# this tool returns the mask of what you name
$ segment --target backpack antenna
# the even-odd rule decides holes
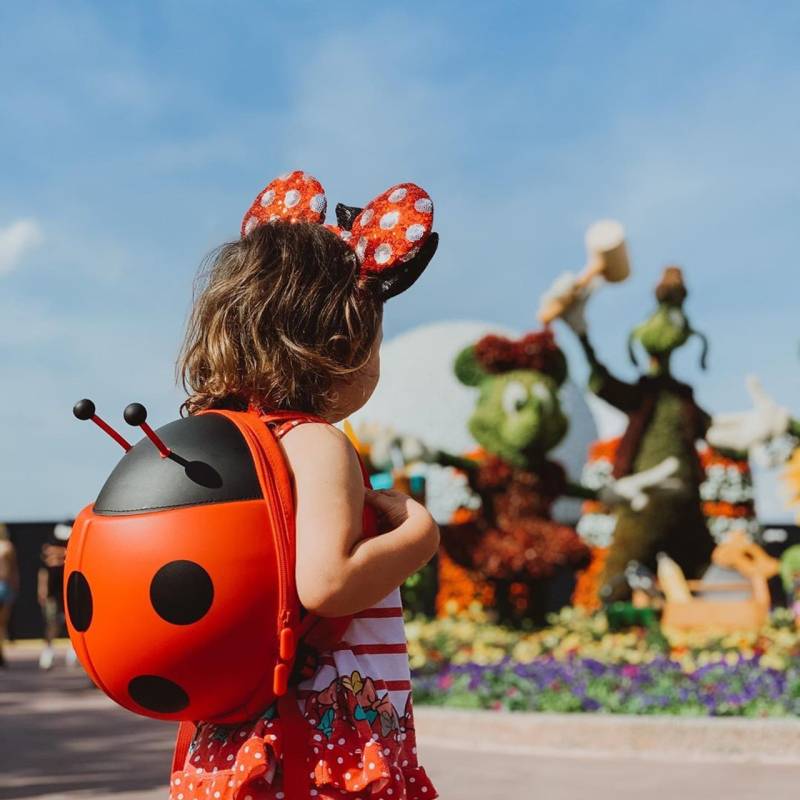
[[[85,398],[77,402],[73,408],[73,413],[76,418],[83,421],[90,420],[92,421],[119,444],[127,452],[133,446],[101,418],[96,413],[96,408],[94,403],[89,399]]]
[[[162,458],[167,458],[171,456],[171,451],[146,422],[147,414],[146,408],[141,403],[131,403],[125,409],[123,413],[124,418],[127,423],[132,426],[140,427],[145,434],[153,443],[159,451]]]

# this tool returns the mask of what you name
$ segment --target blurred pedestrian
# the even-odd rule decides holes
[[[72,522],[57,524],[43,546],[41,553],[41,564],[38,574],[38,597],[44,621],[44,646],[39,659],[39,667],[44,670],[52,669],[55,659],[54,641],[64,630],[64,589],[63,582],[66,547],[72,528]],[[69,666],[75,662],[74,650],[70,647],[65,660]]]
[[[19,589],[19,573],[15,547],[10,540],[8,530],[5,524],[0,523],[0,667],[6,666],[3,650],[3,644],[6,638],[8,623],[12,607]]]

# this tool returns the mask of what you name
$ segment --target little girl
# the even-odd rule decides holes
[[[439,541],[438,528],[424,506],[397,492],[375,492],[365,487],[359,458],[347,438],[332,425],[364,406],[378,383],[383,301],[414,283],[436,249],[430,198],[412,183],[393,187],[362,210],[339,206],[336,213],[347,230],[323,226],[325,201],[321,186],[308,174],[297,172],[273,181],[255,200],[243,223],[242,240],[222,246],[213,256],[193,308],[179,366],[189,396],[184,405],[189,414],[208,408],[260,409],[281,443],[294,481],[296,510],[296,587],[303,609],[325,619],[352,618],[339,643],[319,656],[314,673],[296,686],[304,723],[298,734],[307,755],[308,787],[303,797],[426,800],[438,795],[417,760],[408,661],[399,586],[434,555]],[[234,727],[200,722],[185,762],[172,775],[170,799],[282,800],[286,793],[281,757],[287,746],[288,727],[272,706],[257,719]],[[378,523],[365,530],[365,503]]]

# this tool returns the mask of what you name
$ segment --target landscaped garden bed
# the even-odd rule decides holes
[[[569,608],[551,619],[549,627],[534,632],[516,631],[492,625],[482,612],[435,620],[415,619],[408,623],[409,647],[415,675],[415,699],[418,704],[519,711],[584,712],[718,716],[782,717],[800,715],[800,635],[786,612],[777,612],[760,632],[717,636],[702,634],[664,636],[657,627],[634,627],[620,631],[611,631],[605,613],[591,615]]]

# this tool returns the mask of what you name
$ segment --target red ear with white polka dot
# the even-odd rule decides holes
[[[327,202],[324,190],[320,182],[310,175],[301,171],[295,171],[280,176],[269,183],[259,194],[243,218],[241,232],[243,238],[259,225],[277,220],[295,222],[323,223],[325,216]]]
[[[350,241],[361,264],[362,272],[382,277],[390,270],[413,260],[420,251],[431,233],[433,222],[433,204],[428,194],[420,187],[412,183],[402,183],[390,188],[369,203],[358,215],[352,224]]]

